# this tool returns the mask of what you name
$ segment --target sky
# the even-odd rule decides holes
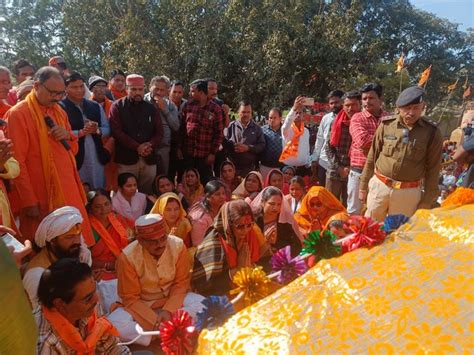
[[[452,22],[457,23],[461,26],[458,27],[459,30],[466,31],[468,27],[474,28],[474,0],[409,0],[413,5],[418,8],[435,14],[437,17],[446,18]]]

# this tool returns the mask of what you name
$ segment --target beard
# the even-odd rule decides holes
[[[79,244],[73,245],[67,249],[63,249],[58,245],[51,243],[50,245],[49,243],[49,248],[58,259],[67,258],[71,258],[78,259],[80,255],[81,249],[80,250],[81,245]]]

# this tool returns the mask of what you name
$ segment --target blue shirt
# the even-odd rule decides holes
[[[283,166],[279,161],[280,156],[282,152],[283,145],[282,140],[281,130],[275,131],[268,125],[264,125],[262,128],[266,144],[265,149],[262,153],[260,158],[261,160],[261,164],[268,167],[277,168]]]

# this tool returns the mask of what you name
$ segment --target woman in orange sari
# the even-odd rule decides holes
[[[97,190],[88,193],[88,201],[87,208],[95,242],[94,246],[90,247],[93,261],[91,269],[102,271],[101,280],[108,280],[116,279],[115,263],[123,248],[127,246],[129,242],[129,235],[132,232],[127,230],[127,226],[134,224],[123,217],[112,212],[112,205],[110,195],[104,190]]]
[[[331,216],[340,212],[347,212],[345,208],[339,200],[331,193],[323,187],[319,186],[312,186],[303,199],[300,207],[295,214],[294,217],[300,229],[302,235],[305,237],[312,231],[317,230],[322,230],[326,225]]]

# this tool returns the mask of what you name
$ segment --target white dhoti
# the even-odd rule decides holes
[[[117,302],[121,301],[118,295],[117,289],[118,279],[113,279],[111,280],[102,280],[97,283],[97,290],[99,297],[99,301],[104,315],[105,314],[109,314],[111,305]]]
[[[127,342],[132,340],[139,335],[136,329],[137,322],[133,319],[132,315],[123,308],[118,308],[106,317],[112,323],[119,332],[121,342]],[[184,300],[182,309],[185,311],[196,321],[196,314],[202,310],[204,306],[202,303],[205,297],[194,293],[188,292]],[[152,336],[141,336],[135,343],[140,345],[147,346],[152,342]],[[150,306],[156,301],[145,302]]]

